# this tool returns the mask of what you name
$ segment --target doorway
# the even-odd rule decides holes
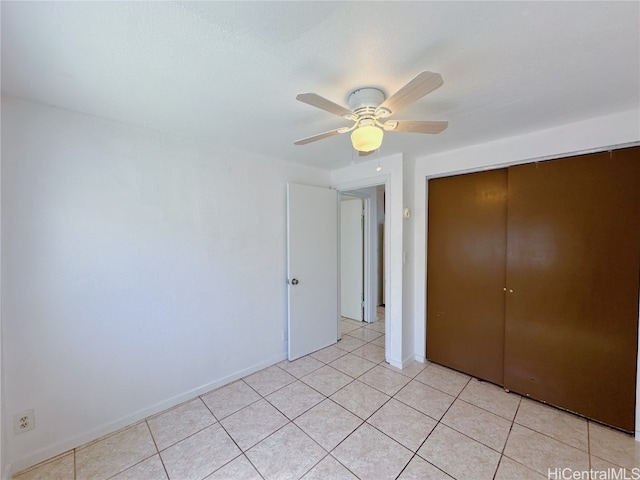
[[[340,204],[340,311],[341,317],[357,321],[364,321],[364,203],[362,198],[342,193]]]
[[[341,212],[345,213],[341,220],[341,251],[340,255],[341,301],[343,323],[349,320],[342,329],[342,334],[352,331],[351,327],[361,327],[363,322],[370,324],[378,323],[375,329],[384,333],[385,310],[385,257],[384,253],[385,209],[385,184],[363,188],[341,191]],[[384,338],[377,342],[384,348]]]
[[[384,305],[385,266],[384,243],[385,217],[385,185],[378,185],[360,189],[344,191],[340,193],[340,311],[340,346],[365,359],[377,363],[386,359],[386,327]]]

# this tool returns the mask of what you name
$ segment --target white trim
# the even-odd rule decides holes
[[[385,355],[387,363],[395,366],[402,365],[403,353],[403,267],[402,263],[403,239],[402,209],[403,205],[403,158],[401,153],[391,156],[362,163],[331,172],[332,187],[340,191],[352,190],[385,184],[386,199],[384,235],[385,267]],[[373,174],[379,161],[383,170],[378,174]]]

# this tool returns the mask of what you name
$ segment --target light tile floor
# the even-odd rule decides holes
[[[16,476],[15,480],[149,480],[354,479],[375,480],[400,479],[519,480],[552,478],[583,471],[609,472],[608,478],[639,478],[640,468],[640,445],[632,437],[584,419],[519,396],[438,365],[413,362],[401,371],[384,363],[384,318],[370,325],[343,318],[341,342],[293,362],[285,361],[43,463]]]

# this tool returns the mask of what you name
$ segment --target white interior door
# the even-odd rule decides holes
[[[288,359],[293,360],[337,342],[339,316],[338,305],[338,194],[335,190],[289,183],[287,187],[288,267]]]
[[[355,197],[342,197],[341,203],[340,232],[340,267],[341,289],[341,316],[361,321],[363,320],[363,283],[364,279],[363,248],[363,202],[361,198]]]

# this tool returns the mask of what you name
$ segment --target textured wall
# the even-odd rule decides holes
[[[328,186],[329,173],[251,154],[218,150],[213,146],[11,98],[2,99],[2,302],[6,452],[5,460],[19,469],[240,376],[284,358],[286,350],[281,334],[286,325],[286,181]],[[36,429],[16,436],[10,429],[14,413],[35,408]]]

